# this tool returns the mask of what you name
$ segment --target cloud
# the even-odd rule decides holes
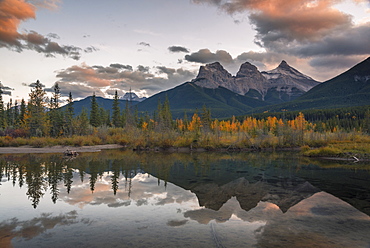
[[[341,11],[335,8],[335,4],[344,1],[338,0],[322,0],[318,1],[306,0],[263,0],[259,1],[251,0],[232,0],[228,1],[216,0],[192,0],[196,4],[204,3],[216,6],[220,9],[232,15],[236,13],[245,12],[249,15],[249,20],[257,32],[255,39],[255,43],[271,52],[275,52],[293,54],[297,56],[313,56],[326,54],[328,53],[333,54],[344,53],[348,55],[368,54],[370,49],[367,43],[369,39],[369,23],[359,26],[355,26],[352,21],[352,16]],[[357,2],[367,2],[365,1],[354,1]]]
[[[113,63],[115,64],[110,64],[110,68],[111,67],[119,69],[123,69],[131,71],[133,71],[133,67],[130,65],[124,65],[117,63]]]
[[[259,1],[251,0],[231,0],[227,1],[219,0],[193,0],[193,3],[200,4],[202,3],[212,5],[229,14],[234,15],[240,13],[246,13],[250,21],[257,33],[255,37],[255,43],[270,52],[292,55],[305,58],[326,55],[365,55],[370,53],[370,47],[368,44],[370,33],[369,22],[356,26],[353,21],[353,16],[336,9],[334,5],[345,1],[341,0],[322,0],[318,1],[306,0],[263,0]],[[356,3],[367,2],[362,0],[351,0]]]
[[[99,50],[99,49],[93,46],[91,46],[84,49],[85,54],[86,53],[91,53]]]
[[[170,220],[167,222],[167,226],[173,227],[177,227],[185,225],[189,220],[183,219],[185,220]]]
[[[187,47],[177,46],[172,46],[168,47],[168,50],[173,53],[184,52],[184,53],[188,53],[190,52],[189,49],[185,48]]]
[[[62,94],[66,96],[71,92],[74,97],[85,97],[91,95],[94,91],[98,95],[110,95],[116,90],[123,92],[127,91],[131,88],[136,93],[142,96],[150,95],[185,82],[195,77],[195,72],[179,68],[178,69],[163,67],[158,67],[152,68],[142,65],[137,66],[135,70],[131,65],[123,65],[118,63],[114,63],[107,66],[96,65],[92,66],[83,63],[80,65],[75,65],[63,70],[58,71],[56,77],[60,79],[58,81]]]
[[[318,57],[313,59],[309,61],[309,65],[318,69],[323,68],[325,68],[325,70],[330,69],[336,69],[349,68],[358,63],[359,59],[358,57],[347,57],[346,59],[338,58],[338,56],[326,56],[324,57]]]
[[[78,47],[70,45],[61,45],[50,38],[59,39],[58,34],[49,34],[45,36],[35,31],[28,31],[21,33],[18,32],[18,27],[22,21],[36,18],[36,7],[42,7],[51,9],[56,8],[59,1],[51,1],[35,0],[28,2],[21,0],[2,0],[0,3],[0,48],[7,48],[14,51],[21,52],[24,50],[32,50],[43,54],[47,57],[53,57],[58,54],[76,60],[80,59],[82,49]],[[86,52],[97,51],[91,48],[86,48]]]
[[[328,35],[317,41],[312,43],[304,43],[298,44],[289,51],[291,54],[303,57],[309,57],[327,55],[363,55],[370,54],[370,47],[369,43],[370,37],[370,23],[350,29],[343,33],[337,33],[330,35]]]
[[[219,62],[223,64],[229,64],[233,63],[233,59],[231,55],[226,51],[222,50],[219,50],[214,53],[212,52],[208,49],[200,49],[199,51],[185,56],[185,60],[190,61],[188,62],[206,63]]]
[[[69,227],[73,225],[79,225],[83,224],[87,226],[87,225],[91,224],[91,220],[84,218],[79,218],[76,211],[71,211],[64,214],[59,214],[58,216],[54,216],[48,213],[42,213],[39,217],[35,217],[31,219],[27,220],[19,220],[16,218],[10,219],[0,222],[0,232],[2,235],[2,244],[6,247],[12,247],[11,242],[12,239],[20,239],[29,240],[38,236],[46,232],[51,230],[57,226],[65,226]]]
[[[27,1],[31,3],[35,6],[39,8],[45,8],[50,10],[54,10],[58,8],[59,8],[59,4],[63,1],[59,0],[29,0]]]
[[[14,89],[8,86],[3,85],[0,81],[0,89],[2,90],[2,94],[4,95],[8,95],[11,96],[12,94],[11,90],[12,92]]]
[[[352,66],[368,57],[370,53],[370,22],[366,19],[356,24],[353,16],[336,8],[337,4],[347,2],[343,0],[322,0],[318,1],[308,0],[230,0],[191,0],[195,4],[203,4],[214,6],[233,17],[241,15],[247,16],[256,33],[253,41],[265,51],[259,53],[251,51],[241,54],[234,59],[235,64],[245,61],[251,62],[261,69],[271,69],[282,60],[287,60],[291,65],[296,66],[302,71],[319,80],[326,80],[341,73],[344,69],[348,69],[348,65]],[[215,61],[222,61],[221,58],[215,59],[215,54],[205,49],[186,56],[186,60],[195,62],[208,63]],[[351,2],[357,4],[369,4],[369,0],[348,0],[347,4]],[[229,61],[225,61],[221,63],[226,66]]]
[[[139,43],[138,44],[138,45],[143,46],[150,47],[150,44],[145,42],[141,42]]]

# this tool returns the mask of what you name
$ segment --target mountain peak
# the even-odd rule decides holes
[[[205,79],[210,82],[211,81],[216,81],[220,80],[223,81],[223,79],[227,79],[232,77],[230,73],[218,62],[213,62],[215,63],[206,64],[205,66],[201,66],[199,70],[198,74],[195,80],[201,79]],[[205,87],[207,86],[202,86]]]
[[[291,68],[285,60],[281,60],[283,61],[279,64],[278,68],[283,69],[290,69]]]
[[[202,70],[202,68],[205,69],[211,69],[221,71],[226,71],[222,65],[218,62],[213,62],[215,63],[206,64],[206,65],[201,67]]]
[[[240,67],[239,71],[237,73],[236,78],[244,77],[248,76],[252,74],[259,73],[257,67],[248,62],[244,62]]]
[[[136,101],[140,102],[146,99],[145,97],[143,98],[138,97],[134,92],[126,92],[124,96],[121,97],[121,100],[132,101]]]

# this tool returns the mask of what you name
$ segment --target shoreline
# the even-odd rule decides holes
[[[67,150],[74,151],[78,153],[85,153],[100,152],[101,150],[118,149],[128,148],[122,145],[116,144],[103,144],[105,145],[83,146],[78,147],[74,146],[60,146],[62,145],[37,148],[28,145],[16,147],[0,147],[0,154],[32,154],[39,153],[37,154],[48,153],[63,153]],[[141,152],[149,151],[154,152],[176,152],[180,153],[199,152],[213,151],[228,152],[238,152],[273,151],[298,151],[301,149],[297,147],[272,149],[274,148],[254,149],[209,149],[198,147],[199,148],[181,147],[176,147],[164,148],[157,147],[153,148],[135,148],[131,150]],[[369,162],[370,159],[365,157],[365,158],[361,156],[355,160],[353,157],[323,156],[310,156],[302,155],[310,158],[317,159],[339,161],[362,162]]]
[[[17,154],[17,153],[21,154],[28,153],[64,153],[67,149],[75,151],[79,153],[84,152],[100,152],[101,150],[112,149],[119,149],[124,147],[122,145],[114,144],[107,144],[105,145],[83,146],[79,147],[71,146],[52,146],[48,147],[36,148],[31,146],[9,147],[0,147],[0,154]]]

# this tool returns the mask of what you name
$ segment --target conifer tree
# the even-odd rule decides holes
[[[60,90],[58,83],[55,83],[54,87],[53,88],[54,91],[50,101],[50,105],[49,118],[51,124],[50,131],[50,135],[55,137],[61,135],[63,130],[64,125],[63,120],[63,113],[57,108],[59,108]]]
[[[92,97],[91,100],[90,121],[90,125],[92,125],[94,127],[98,127],[100,124],[100,115],[99,108],[98,104],[96,100],[95,92],[94,92]]]
[[[4,105],[2,97],[3,92],[0,86],[0,129],[4,129],[6,124],[5,118],[5,114]]]
[[[26,114],[27,108],[25,102],[26,101],[22,98],[20,107],[19,120],[18,122],[20,127],[26,128]]]
[[[131,111],[131,101],[130,103],[127,99],[126,103],[125,108],[123,115],[123,123],[126,127],[129,126],[130,126],[130,127],[134,125],[134,121],[133,118]]]
[[[14,109],[14,127],[18,128],[19,126],[19,122],[20,114],[18,102],[19,101],[15,100]]]
[[[170,108],[170,104],[167,94],[166,97],[162,107],[162,118],[164,123],[164,127],[167,128],[171,128],[172,126],[173,121],[172,118],[172,114]]]
[[[117,91],[115,91],[115,94],[112,109],[112,123],[114,127],[121,127],[121,118],[120,113],[121,111],[119,106],[118,95]]]
[[[45,111],[45,92],[41,83],[37,80],[30,94],[29,93],[30,98],[29,105],[28,103],[29,121],[30,135],[33,136],[41,136],[45,134],[46,134],[47,128],[47,123]]]
[[[13,127],[14,125],[14,112],[12,100],[11,98],[7,104],[6,112],[5,116],[6,120],[6,126],[9,127]]]
[[[69,97],[67,101],[68,102],[67,104],[65,116],[66,122],[66,132],[69,136],[73,135],[73,123],[74,111],[72,94],[70,91],[69,96]]]

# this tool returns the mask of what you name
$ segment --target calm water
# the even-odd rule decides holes
[[[59,154],[23,155],[0,155],[0,171],[2,176],[0,188],[0,247],[352,247],[370,247],[370,164],[309,160],[292,153],[207,153],[185,154],[146,153],[111,150],[99,153],[83,154],[74,159],[65,159]]]

